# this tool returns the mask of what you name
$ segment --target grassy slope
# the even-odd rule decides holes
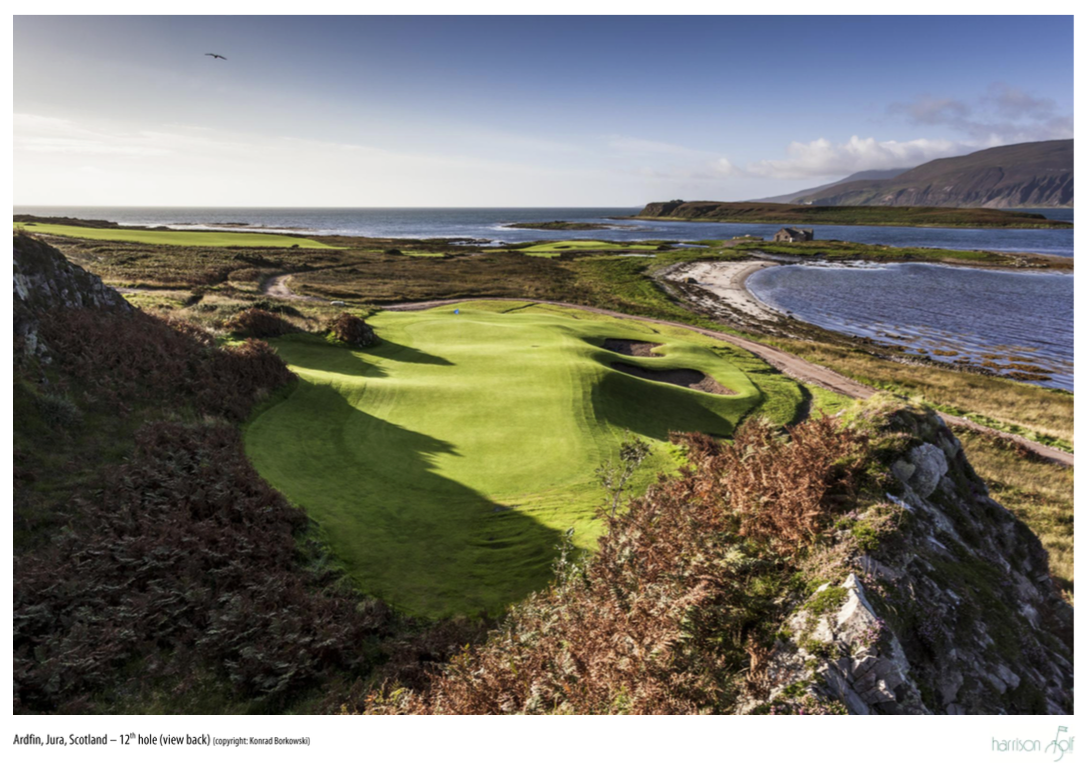
[[[955,415],[962,415],[982,424],[1023,435],[1029,438],[1072,451],[1074,397],[1072,393],[1018,382],[999,377],[926,366],[911,366],[871,356],[846,346],[820,342],[768,338],[766,342],[869,385],[904,396],[918,399],[930,406]]]
[[[984,479],[993,498],[1011,511],[1038,536],[1049,554],[1051,571],[1061,587],[1073,597],[1074,585],[1074,469],[1036,458],[999,439],[970,430],[956,428],[955,432],[963,445],[966,455],[976,472]]]
[[[601,496],[593,470],[615,452],[626,429],[652,439],[655,449],[638,482],[648,484],[653,473],[675,466],[664,441],[670,429],[731,434],[738,421],[761,405],[775,420],[793,419],[801,393],[793,383],[769,374],[735,351],[718,350],[698,335],[641,324],[492,303],[466,304],[456,317],[450,309],[379,315],[372,319],[385,343],[371,350],[354,351],[305,336],[281,339],[276,346],[303,379],[293,395],[258,416],[246,430],[247,449],[258,471],[318,520],[341,558],[364,587],[412,613],[435,616],[499,611],[508,603],[547,583],[560,533],[574,526],[576,545],[592,548],[602,527],[591,515]],[[739,393],[735,397],[714,396],[632,377],[611,370],[606,363],[624,358],[594,345],[608,335],[666,341],[663,358],[635,360],[644,367],[701,369]]]
[[[204,246],[273,247],[288,248],[297,244],[299,248],[316,249],[331,249],[335,248],[304,237],[258,233],[247,233],[143,230],[114,228],[91,228],[65,225],[18,223],[14,227],[19,227],[31,233],[35,233],[93,240],[117,241],[168,246]]]

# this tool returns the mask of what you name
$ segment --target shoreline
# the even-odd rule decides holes
[[[703,300],[697,295],[689,296],[690,301],[709,309],[712,303],[719,303],[735,313],[742,313],[759,322],[794,319],[828,331],[862,337],[877,345],[890,345],[890,340],[884,340],[870,332],[851,332],[798,318],[791,312],[772,306],[758,298],[747,286],[747,279],[765,268],[792,265],[806,266],[806,260],[771,261],[767,260],[744,260],[746,261],[689,263],[676,266],[661,277],[681,285],[691,278],[699,289],[715,297],[710,300]],[[899,265],[926,265],[953,270],[980,270],[1018,274],[1073,276],[1073,271],[1014,269],[992,266],[920,262],[871,262],[877,269]],[[1058,377],[1068,374],[1062,367],[1046,358],[1031,362],[1036,366],[1046,368],[1041,374]],[[1052,377],[1045,377],[1042,382],[1027,381],[1034,385],[1073,393],[1073,386],[1048,384]],[[850,269],[855,266],[824,263],[819,267],[829,269]],[[995,371],[986,374],[1009,379],[1017,379],[1013,374]],[[910,346],[924,356],[934,346]],[[986,363],[971,362],[974,367],[987,367]],[[937,359],[936,364],[950,364],[945,359]],[[961,356],[974,357],[971,352],[961,352]],[[960,348],[950,343],[947,347]]]
[[[761,301],[746,287],[747,279],[760,270],[780,265],[782,263],[765,259],[717,262],[707,261],[686,263],[666,273],[663,278],[679,283],[686,283],[686,279],[691,279],[699,286],[714,295],[733,308],[763,321],[770,321],[788,314]]]

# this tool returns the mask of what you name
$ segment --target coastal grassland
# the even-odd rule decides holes
[[[745,248],[682,249],[631,256],[613,251],[543,259],[530,253],[432,243],[336,237],[340,250],[211,249],[65,240],[61,245],[69,258],[115,285],[191,291],[189,297],[141,298],[140,304],[165,310],[179,305],[195,316],[211,313],[217,326],[223,315],[260,299],[260,287],[269,276],[293,273],[289,286],[297,293],[348,302],[352,306],[465,297],[518,297],[569,302],[696,325],[712,330],[733,331],[676,303],[653,279],[653,274],[673,263],[706,259],[747,259]],[[1069,449],[1072,402],[1068,394],[983,375],[891,361],[870,354],[833,335],[818,331],[820,343],[779,336],[763,340],[880,388],[919,398],[941,409]],[[852,258],[867,257],[881,248],[839,243]],[[964,256],[944,250],[926,250],[927,257]],[[801,252],[809,244],[779,246]],[[904,250],[896,256],[910,257],[916,250]],[[440,256],[412,256],[412,250]]]
[[[679,306],[649,277],[649,272],[673,263],[696,258],[703,250],[682,250],[634,256],[611,253],[583,255],[572,259],[562,255],[543,260],[539,254],[494,250],[482,253],[469,253],[440,258],[414,258],[404,255],[378,255],[348,267],[296,275],[289,284],[296,293],[335,299],[379,304],[467,297],[514,297],[568,302],[689,323],[703,323],[702,317]]]
[[[947,413],[965,417],[984,425],[1013,433],[1067,450],[1073,450],[1073,393],[1021,383],[1000,377],[929,366],[907,364],[878,357],[843,344],[782,338],[770,338],[763,341],[861,382],[901,396],[916,398],[926,405]]]
[[[632,243],[591,240],[568,240],[566,241],[551,241],[539,243],[528,246],[518,247],[518,251],[541,256],[551,256],[568,251],[588,251],[603,252],[614,251],[651,252],[657,250],[661,243]]]
[[[1073,499],[1074,470],[1036,457],[1005,440],[971,429],[953,428],[962,444],[967,457],[975,470],[986,482],[992,497],[1016,515],[1038,536],[1048,552],[1052,574],[1072,600],[1074,589],[1074,503]]]
[[[49,237],[49,242],[61,249],[71,261],[94,273],[113,286],[171,290],[202,290],[214,287],[256,292],[263,279],[285,272],[300,272],[323,269],[368,258],[369,252],[363,250],[226,247],[127,243],[106,241],[76,240]]]
[[[290,285],[294,292],[332,299],[384,303],[463,297],[528,297],[538,299],[556,299],[569,296],[573,289],[572,273],[559,262],[512,252],[465,253],[447,257],[378,254],[350,267],[295,275]]]
[[[337,248],[303,236],[243,232],[151,230],[116,228],[97,228],[52,224],[42,224],[19,221],[12,226],[35,235],[49,235],[73,238],[171,246],[240,247],[267,247],[317,249],[330,249]]]
[[[783,423],[796,417],[803,397],[797,386],[746,354],[694,333],[578,312],[507,303],[468,303],[458,307],[408,313],[383,312],[369,318],[383,342],[372,349],[352,350],[311,335],[290,335],[274,341],[278,352],[301,378],[294,392],[255,417],[246,430],[246,450],[259,472],[319,523],[329,543],[362,588],[413,614],[433,617],[501,612],[508,604],[547,584],[562,533],[573,527],[576,547],[591,550],[603,529],[593,512],[602,495],[593,470],[613,455],[627,432],[648,439],[653,450],[636,481],[638,490],[677,464],[667,442],[669,430],[702,431],[729,436],[743,418],[759,412]],[[611,368],[614,361],[657,370],[688,368],[709,374],[735,395],[714,395],[629,375]],[[607,337],[660,341],[659,358],[626,357],[601,347]]]
[[[747,254],[755,251],[767,255],[793,257],[829,261],[849,261],[862,260],[874,262],[928,262],[981,267],[1030,268],[1034,270],[1073,270],[1072,259],[1038,254],[1026,255],[976,250],[958,250],[917,247],[898,247],[837,241],[815,241],[798,243],[758,242],[748,241],[726,247],[729,252]]]

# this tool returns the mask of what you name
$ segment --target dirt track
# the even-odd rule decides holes
[[[306,301],[327,303],[328,301],[321,298],[299,295],[295,293],[287,287],[287,282],[295,274],[283,274],[265,280],[260,287],[260,291],[268,296],[283,300],[300,301]]]
[[[398,311],[412,311],[479,300],[490,300],[532,303],[577,309],[615,317],[686,329],[729,343],[755,354],[788,377],[854,398],[865,399],[877,393],[876,389],[853,380],[831,370],[775,348],[738,336],[707,330],[693,325],[628,314],[558,301],[546,301],[527,298],[491,298],[477,297],[403,303],[381,306],[383,310]],[[1067,466],[1074,466],[1074,454],[1016,435],[989,428],[960,417],[939,413],[948,424],[961,426],[1004,438],[1022,445],[1048,460]]]

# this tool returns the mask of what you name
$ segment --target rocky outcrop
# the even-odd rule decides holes
[[[677,199],[667,202],[653,202],[646,205],[638,216],[641,217],[671,217],[681,207],[685,205],[685,201]]]
[[[17,232],[13,237],[13,275],[14,331],[16,350],[31,355],[41,355],[46,353],[38,335],[38,327],[42,314],[58,308],[81,308],[92,307],[120,313],[131,313],[134,309],[118,292],[104,284],[100,278],[69,262],[60,251],[42,241]]]
[[[850,714],[1070,714],[1073,709],[1073,612],[1051,581],[1046,553],[1034,533],[989,497],[985,486],[968,464],[958,441],[936,414],[897,412],[903,440],[890,464],[888,503],[857,512],[837,524],[837,540],[850,553],[845,580],[822,584],[789,614],[760,674],[764,689],[743,702],[739,712],[813,712],[814,705],[841,704]]]

